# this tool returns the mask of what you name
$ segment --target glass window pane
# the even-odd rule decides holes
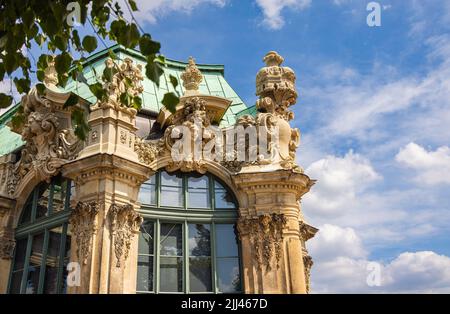
[[[139,202],[143,204],[154,205],[156,204],[156,187],[155,185],[143,184],[141,187],[139,194]]]
[[[67,265],[68,265],[70,261],[71,249],[71,226],[72,225],[68,224],[66,238],[65,244],[63,265],[62,286],[61,291],[58,292],[63,294],[67,293],[67,274],[68,276]]]
[[[12,294],[18,294],[22,291],[20,291],[23,274],[24,263],[25,259],[26,252],[28,239],[27,238],[21,239],[17,241],[15,251],[14,263],[13,272],[11,277],[10,290],[9,292]]]
[[[139,248],[138,250],[139,254],[153,254],[154,246],[154,222],[150,221],[144,221],[144,222],[141,226],[139,242]]]
[[[188,179],[188,187],[191,188],[195,188],[193,189],[199,188],[204,189],[208,188],[208,177],[206,176],[198,176],[190,175]]]
[[[211,256],[210,230],[210,225],[202,224],[188,224],[189,234],[189,256]]]
[[[39,278],[41,269],[40,268],[42,260],[42,254],[44,238],[44,234],[43,233],[33,236],[32,247],[28,268],[27,280],[26,284],[25,293],[28,294],[36,294],[38,289],[39,283]]]
[[[176,207],[182,207],[184,206],[183,193],[183,188],[162,186],[161,189],[161,206]]]
[[[16,271],[12,273],[10,288],[9,293],[12,294],[20,294],[20,290],[23,272],[21,269],[20,271]]]
[[[45,294],[57,294],[57,279],[59,262],[60,246],[61,242],[62,226],[61,227],[53,229],[49,231],[49,239],[47,251],[46,264],[45,274],[44,289]]]
[[[183,189],[182,186],[183,184],[182,175],[178,173],[170,174],[166,172],[161,172],[161,206],[178,207],[183,207],[184,205]]]
[[[217,255],[219,257],[238,257],[238,249],[237,240],[235,232],[234,225],[232,224],[216,224],[215,227],[216,231]]]
[[[22,270],[24,267],[24,262],[26,253],[27,243],[28,242],[27,238],[25,238],[17,241],[15,251],[14,270]]]
[[[32,206],[33,200],[33,196],[34,192],[32,192],[25,205],[22,211],[20,223],[21,224],[29,223],[31,220]]]
[[[215,207],[218,208],[226,209],[237,208],[236,203],[235,205],[234,199],[231,193],[222,185],[216,181],[215,182]]]
[[[48,213],[48,207],[49,201],[50,189],[48,184],[42,183],[39,187],[38,194],[38,198],[36,212],[36,219],[47,215]]]
[[[211,257],[189,257],[189,267],[190,275],[189,273],[190,285],[190,292],[212,292],[211,262]]]
[[[182,246],[183,242],[182,237],[182,224],[172,224],[162,223],[160,230],[160,254],[167,256],[182,256],[183,254]]]
[[[183,292],[183,262],[181,257],[160,257],[160,292]]]
[[[191,208],[210,208],[210,200],[209,193],[208,189],[200,189],[188,188],[188,207]]]
[[[182,176],[180,173],[170,174],[166,172],[161,172],[161,185],[166,186],[178,187],[182,187]]]
[[[217,258],[217,274],[219,291],[225,293],[240,292],[241,290],[240,274],[238,258]]]
[[[56,213],[65,209],[66,200],[69,182],[60,178],[59,178],[54,181],[53,189],[53,193],[52,208],[53,213]]]
[[[200,176],[192,174],[188,177],[188,208],[210,208],[210,202],[208,176]]]
[[[138,258],[138,262],[137,287],[137,291],[153,291],[153,256],[139,256]]]

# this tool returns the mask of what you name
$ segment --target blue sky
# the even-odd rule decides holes
[[[225,64],[225,78],[248,105],[255,103],[255,75],[263,65],[262,58],[270,50],[277,50],[285,59],[285,65],[295,69],[300,97],[293,109],[297,117],[292,123],[302,131],[302,143],[297,153],[298,162],[309,176],[319,181],[303,201],[303,210],[310,223],[320,228],[318,235],[307,244],[315,262],[312,275],[312,292],[450,292],[450,130],[450,2],[445,0],[394,0],[378,1],[382,7],[382,27],[367,27],[367,0],[159,0],[147,1],[139,0],[137,18],[145,30],[162,43],[162,52],[169,58],[185,61],[191,55],[200,63]],[[370,287],[366,282],[369,272],[366,265],[376,261],[380,268],[381,286]]]
[[[138,18],[157,40],[161,40],[164,54],[171,58],[186,60],[191,54],[200,63],[221,63],[226,65],[226,79],[249,106],[255,102],[255,74],[262,65],[261,59],[268,50],[275,50],[285,57],[285,64],[296,70],[300,97],[294,108],[296,118],[292,123],[302,131],[302,144],[297,152],[298,161],[318,183],[303,201],[303,209],[307,219],[322,230],[308,247],[315,261],[312,276],[313,292],[450,292],[450,198],[448,193],[450,182],[450,134],[448,126],[450,122],[450,2],[442,0],[427,1],[401,0],[379,1],[382,8],[382,27],[368,27],[366,21],[368,0],[257,0],[253,1],[221,0],[199,0],[193,1],[171,0],[145,4]],[[369,272],[366,265],[374,261],[380,264],[381,286],[369,286],[366,281]]]

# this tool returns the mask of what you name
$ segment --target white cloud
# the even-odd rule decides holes
[[[285,23],[284,19],[282,15],[282,11],[287,8],[295,10],[302,10],[310,6],[312,0],[256,0],[257,5],[262,9],[264,17],[263,23],[271,29],[278,29],[282,28]]]
[[[450,292],[450,258],[444,255],[439,255],[431,251],[409,252],[402,253],[390,262],[380,262],[367,259],[367,253],[362,244],[361,240],[353,228],[343,228],[331,225],[320,226],[320,232],[308,244],[315,263],[312,269],[312,293],[368,293],[383,292],[387,293],[394,292]],[[369,286],[367,282],[368,276],[373,272],[373,268],[368,268],[369,264],[378,264],[380,272],[380,286]]]
[[[326,224],[319,227],[320,231],[313,239],[308,242],[308,249],[314,258],[323,262],[339,257],[361,258],[365,258],[367,254],[366,250],[363,247],[361,239],[357,235],[354,229],[350,228],[344,228],[330,224]]]
[[[305,171],[311,178],[318,180],[318,184],[304,197],[305,206],[309,212],[319,212],[326,215],[335,215],[344,208],[350,206],[356,202],[359,195],[374,182],[382,178],[373,168],[368,160],[357,154],[350,151],[342,158],[334,156],[328,156],[311,164]]]
[[[224,7],[227,1],[228,0],[150,0],[152,1],[144,0],[137,0],[137,6],[140,11],[133,13],[137,19],[141,21],[145,21],[151,23],[156,23],[158,19],[172,12],[181,12],[186,14],[190,14],[196,7],[203,5],[213,5],[219,7]],[[121,5],[126,16],[128,15],[128,11],[125,4]]]
[[[402,148],[396,156],[396,161],[404,165],[417,171],[417,176],[416,180],[421,183],[430,184],[430,185],[444,183],[450,184],[450,176],[448,175],[450,172],[450,148],[446,146],[439,147],[436,151],[429,151],[415,143],[410,143],[403,148]]]

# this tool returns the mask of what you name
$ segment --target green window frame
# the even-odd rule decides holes
[[[142,185],[141,192],[147,195],[138,197],[142,204],[140,212],[144,218],[139,241],[137,281],[136,293],[242,293],[242,288],[240,252],[235,225],[238,217],[237,202],[233,194],[220,180],[210,174],[184,173],[179,172],[169,173],[160,170],[147,182]],[[164,247],[165,231],[169,225],[177,226],[179,236],[172,239],[172,250],[176,245],[176,252],[168,254]],[[225,289],[222,277],[226,272],[220,270],[227,265],[233,265],[233,291]],[[164,290],[164,279],[174,275],[175,269],[181,282],[172,291]],[[223,240],[229,241],[234,249],[233,255],[229,256],[219,248],[219,240],[221,245]],[[202,274],[203,281],[192,275],[191,270],[200,265],[204,266],[207,271]],[[195,253],[193,247],[194,230],[204,235],[199,237],[202,245],[197,244]],[[164,194],[167,190],[172,197],[177,197],[177,201],[163,201]],[[206,282],[207,289],[198,289],[198,285]],[[167,176],[172,176],[175,180],[168,180]],[[223,238],[218,239],[218,231]],[[193,196],[198,199],[192,201]],[[180,197],[176,192],[182,193]],[[173,273],[169,273],[171,267]]]
[[[58,294],[65,293],[67,288],[65,278],[67,274],[66,267],[70,257],[70,234],[68,221],[70,213],[70,198],[73,187],[71,182],[58,176],[52,179],[50,183],[42,182],[33,190],[28,198],[22,211],[18,226],[15,232],[16,245],[8,285],[8,293],[19,294],[41,294],[45,293]]]

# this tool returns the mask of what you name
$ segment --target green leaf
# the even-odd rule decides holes
[[[89,125],[87,123],[83,109],[77,108],[76,109],[72,111],[72,116],[71,114],[72,122],[72,123],[74,127],[74,132],[75,134],[80,140],[85,141],[87,137],[88,133],[90,129]]]
[[[62,75],[66,74],[69,70],[71,65],[72,59],[71,55],[69,53],[65,52],[64,52],[59,55],[55,57],[55,68],[58,74],[58,75]]]
[[[72,32],[72,42],[77,50],[79,50],[83,47],[82,46],[78,32],[75,28]]]
[[[152,81],[159,87],[160,80],[160,76],[164,73],[163,66],[158,62],[156,62],[150,58],[147,59],[146,72],[146,76]]]
[[[29,79],[24,78],[18,79],[19,78],[14,78],[14,83],[18,92],[21,94],[24,93],[28,93],[28,92],[30,89],[30,85],[31,83]]]
[[[102,100],[104,97],[106,95],[101,83],[98,82],[90,85],[89,84],[89,88],[90,90],[98,100]]]
[[[85,36],[83,39],[82,44],[84,49],[89,53],[93,52],[97,47],[97,39],[93,36]]]
[[[41,54],[43,55],[40,55],[38,60],[37,65],[38,70],[40,70],[44,71],[48,66],[48,59],[49,55],[45,54]]]
[[[37,91],[39,95],[44,95],[45,90],[46,88],[44,84],[43,83],[39,83],[35,85]]]
[[[66,101],[63,106],[63,108],[71,107],[72,106],[76,105],[79,101],[79,96],[75,94],[72,93]]]
[[[121,103],[121,104],[125,106],[126,107],[130,107],[131,105],[131,99],[130,95],[127,94],[129,93],[124,92],[122,93],[121,94],[119,98]]]
[[[176,77],[171,74],[170,73],[169,78],[171,83],[174,89],[176,90],[176,89],[178,85],[178,81]]]
[[[112,79],[115,73],[116,75],[117,71],[116,67],[112,66],[114,67],[105,67],[104,71],[103,69],[103,74],[102,78],[103,80],[108,82],[112,82]]]
[[[61,51],[65,51],[67,48],[67,40],[61,36],[57,35],[56,35],[52,41],[56,48],[57,48]]]
[[[138,11],[138,9],[135,1],[133,0],[128,0],[128,2],[133,12],[134,11]]]
[[[152,55],[159,53],[161,47],[160,43],[152,40],[150,35],[148,34],[144,34],[139,40],[139,45],[141,53],[145,56]]]
[[[10,106],[12,104],[13,98],[12,96],[4,94],[5,93],[0,93],[0,108],[6,108]]]
[[[175,113],[177,104],[179,103],[179,97],[172,92],[165,94],[161,102],[171,113]]]
[[[132,107],[138,110],[141,109],[142,105],[142,101],[141,97],[137,96],[133,97],[133,102]]]

